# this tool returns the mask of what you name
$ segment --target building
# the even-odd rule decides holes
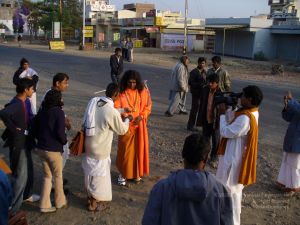
[[[17,7],[17,3],[13,0],[0,0],[0,24],[4,25],[5,33],[7,35],[13,35],[13,15]]]
[[[270,12],[270,18],[274,19],[274,21],[275,23],[281,21],[289,21],[293,20],[295,21],[299,21],[300,15],[300,10],[298,10],[300,5],[300,4],[299,0],[269,0]]]
[[[144,17],[144,14],[154,9],[155,9],[155,5],[153,4],[136,3],[131,3],[133,4],[126,4],[123,6],[124,10],[128,10],[136,12],[136,16],[137,18],[141,18]]]
[[[87,42],[91,43],[91,39],[95,43],[99,46],[104,46],[119,45],[121,39],[129,37],[133,39],[135,47],[154,47],[169,50],[182,50],[184,43],[184,18],[180,12],[176,12],[157,10],[154,4],[142,4],[138,3],[134,4],[125,4],[122,10],[116,11],[114,5],[109,5],[109,1],[91,0],[87,2],[86,11],[86,22],[89,38]],[[203,50],[205,47],[205,43],[208,37],[212,37],[215,33],[211,31],[207,32],[204,28],[205,23],[204,19],[197,19],[187,18],[188,36],[188,51],[194,51]],[[89,32],[93,26],[93,32]]]

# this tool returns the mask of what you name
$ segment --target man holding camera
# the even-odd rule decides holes
[[[211,74],[207,79],[207,85],[203,88],[200,107],[197,120],[197,125],[202,126],[203,130],[203,135],[209,138],[212,138],[212,146],[210,154],[210,158],[209,162],[211,167],[216,168],[217,166],[217,151],[219,140],[219,113],[218,108],[215,104],[214,100],[216,96],[221,94],[221,91],[219,87],[219,76],[216,74]]]
[[[219,107],[220,117],[220,134],[222,138],[218,147],[219,162],[216,176],[218,180],[226,186],[229,191],[232,198],[233,208],[233,219],[235,225],[240,225],[240,220],[242,197],[242,191],[244,186],[252,184],[256,182],[256,164],[258,148],[258,107],[261,103],[263,99],[263,94],[257,86],[251,85],[244,88],[240,100],[241,108],[231,114],[229,110],[226,113],[226,105],[221,103]],[[230,115],[235,115],[230,119]]]

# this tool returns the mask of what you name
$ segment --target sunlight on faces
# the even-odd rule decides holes
[[[69,85],[69,80],[65,78],[64,80],[60,82],[58,81],[57,80],[55,88],[59,91],[63,92],[67,90]]]
[[[26,88],[25,91],[26,97],[30,97],[28,98],[32,97],[32,95],[34,92],[34,87],[33,86],[29,88]]]

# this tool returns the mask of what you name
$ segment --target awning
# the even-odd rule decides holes
[[[221,25],[222,24],[218,24],[214,25],[205,25],[205,28],[218,29],[235,29],[244,28],[248,28],[249,26],[248,24],[240,25],[231,25],[227,24]]]
[[[122,27],[119,29],[124,30],[134,30],[145,29],[145,27],[144,26],[140,27],[142,26],[138,26],[134,27]]]

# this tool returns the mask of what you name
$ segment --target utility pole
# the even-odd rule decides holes
[[[83,0],[83,21],[82,36],[82,49],[84,49],[85,43],[85,12],[86,4],[86,0]]]
[[[188,0],[185,0],[185,13],[184,28],[184,43],[183,50],[183,54],[184,56],[187,52],[187,24],[188,8]]]
[[[62,0],[60,0],[60,39],[63,40],[62,33],[62,29],[63,31],[62,26]]]

